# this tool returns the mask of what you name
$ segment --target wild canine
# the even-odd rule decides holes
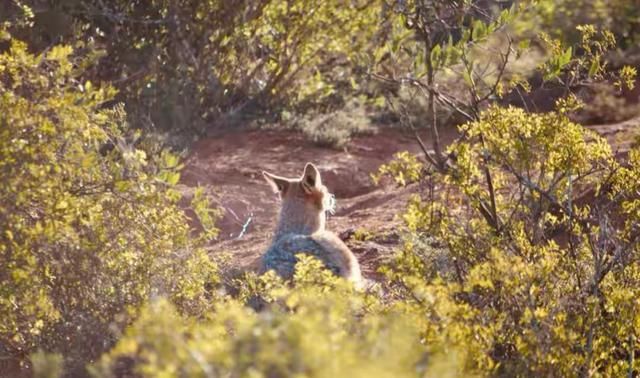
[[[356,287],[361,287],[363,282],[359,264],[355,256],[337,235],[325,229],[326,219],[326,212],[333,212],[334,202],[333,196],[322,183],[319,171],[313,164],[307,162],[302,177],[293,179],[281,177],[267,172],[263,172],[265,179],[280,196],[282,206],[272,242],[262,259],[262,272],[273,270],[285,279],[293,276],[297,253],[304,253],[314,256],[323,262],[325,266],[335,274],[353,282]]]

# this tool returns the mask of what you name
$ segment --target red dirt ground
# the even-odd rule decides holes
[[[399,188],[388,182],[375,187],[369,176],[382,164],[389,161],[396,152],[406,150],[418,153],[419,148],[414,139],[398,129],[385,129],[373,135],[355,137],[344,151],[318,147],[304,140],[301,134],[289,131],[252,131],[236,132],[202,140],[194,145],[182,175],[182,186],[187,195],[198,185],[204,186],[224,213],[218,224],[221,231],[219,238],[209,247],[213,254],[228,253],[231,265],[240,269],[251,269],[270,241],[276,218],[279,204],[276,196],[264,181],[260,171],[264,170],[288,177],[299,176],[306,162],[314,162],[320,170],[325,184],[337,197],[337,213],[328,219],[328,228],[339,234],[354,251],[362,265],[364,274],[371,277],[382,259],[388,258],[398,244],[400,223],[396,216],[402,211],[409,196],[416,191],[417,187]],[[618,153],[624,153],[631,145],[633,132],[640,130],[640,117],[617,124],[589,126],[606,137]],[[370,241],[356,241],[349,237],[357,230],[379,236]],[[448,143],[456,136],[454,131],[442,138]],[[424,139],[429,139],[425,132]]]

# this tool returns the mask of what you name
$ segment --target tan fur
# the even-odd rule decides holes
[[[353,282],[360,287],[362,283],[360,267],[355,256],[339,237],[326,229],[326,213],[332,210],[332,196],[322,183],[319,171],[313,164],[307,163],[301,177],[295,179],[287,178],[263,172],[265,179],[280,196],[282,205],[272,244],[263,257],[262,262],[262,271],[273,269],[286,278],[292,274],[292,262],[296,253],[303,252],[314,255],[324,262],[328,268],[335,268],[337,274]]]
[[[331,232],[326,230],[317,232],[311,235],[312,238],[319,243],[326,252],[330,255],[332,260],[339,261],[342,267],[341,271],[341,275],[345,278],[359,285],[362,280],[360,267],[356,257],[348,247],[338,236]]]

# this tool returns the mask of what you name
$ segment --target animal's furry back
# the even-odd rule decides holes
[[[284,235],[274,242],[267,251],[263,257],[262,264],[264,271],[273,270],[281,276],[285,278],[289,278],[293,276],[297,260],[296,255],[300,253],[305,253],[314,256],[324,263],[325,266],[335,274],[348,279],[359,286],[362,279],[360,269],[357,261],[347,246],[333,233],[326,231],[321,231],[310,235],[292,234]]]

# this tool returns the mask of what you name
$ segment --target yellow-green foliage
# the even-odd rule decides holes
[[[316,145],[337,148],[344,148],[353,136],[374,133],[376,129],[371,122],[364,106],[360,101],[355,100],[345,104],[343,109],[337,110],[331,113],[323,114],[312,112],[303,117],[294,117],[291,121],[292,126],[297,129],[301,130],[305,137]]]
[[[331,276],[318,260],[306,256],[300,261],[292,286],[285,285],[274,273],[259,277],[246,277],[239,298],[221,301],[204,321],[181,317],[168,303],[161,301],[151,303],[114,349],[92,369],[95,376],[107,378],[124,372],[117,368],[128,361],[128,367],[145,377],[176,376],[202,377],[211,376],[251,377],[410,377],[425,372],[427,347],[420,341],[417,314],[406,314],[401,307],[383,306],[375,296],[355,292],[346,282]],[[242,304],[243,300],[257,300],[263,301],[261,311],[257,312]],[[448,360],[440,358],[441,364],[435,368],[443,368]]]
[[[407,151],[403,151],[395,154],[394,159],[390,162],[381,166],[377,172],[371,176],[374,183],[378,183],[383,176],[391,176],[398,185],[405,186],[409,184],[417,182],[421,177],[425,168],[423,163],[418,159],[416,155],[412,154]]]
[[[205,283],[216,282],[216,269],[202,250],[196,248],[198,240],[190,240],[186,217],[176,204],[181,195],[172,187],[178,180],[178,158],[143,140],[128,144],[124,110],[121,106],[105,107],[104,103],[112,99],[115,90],[108,86],[99,86],[79,78],[91,62],[68,46],[55,46],[42,55],[30,55],[25,44],[14,39],[9,50],[0,55],[0,278],[0,343],[12,353],[22,354],[36,347],[49,351],[61,351],[77,364],[97,355],[114,341],[118,331],[147,299],[156,293],[173,298],[181,309],[198,312],[205,295]]]
[[[64,372],[64,360],[62,355],[57,353],[46,353],[39,351],[35,353],[32,353],[30,357],[31,367],[33,370],[33,376],[36,378],[58,378],[63,376]]]
[[[580,38],[580,34],[574,29],[574,25],[587,24],[592,24],[598,27],[613,31],[624,48],[630,47],[637,42],[639,37],[638,26],[640,22],[640,8],[635,0],[545,0],[539,2],[538,10],[541,16],[543,29],[549,31],[555,35],[569,41],[577,42]]]
[[[624,165],[616,161],[607,142],[567,118],[579,106],[575,97],[566,97],[552,113],[531,114],[516,108],[483,105],[515,86],[527,86],[520,76],[484,75],[505,68],[511,53],[525,50],[527,42],[498,52],[495,63],[476,65],[474,50],[517,18],[518,8],[485,11],[479,2],[398,2],[393,9],[377,1],[260,1],[241,2],[179,0],[142,2],[79,0],[55,7],[50,15],[65,32],[51,34],[75,42],[74,47],[43,44],[44,53],[30,54],[25,44],[14,39],[0,57],[0,284],[0,350],[11,358],[30,359],[34,373],[40,376],[83,375],[87,364],[93,376],[359,377],[466,376],[635,376],[639,370],[640,294],[640,151],[633,149]],[[428,98],[431,113],[437,100],[472,121],[461,127],[463,137],[427,159],[438,165],[427,177],[424,162],[405,151],[374,176],[392,175],[400,186],[415,183],[430,186],[411,199],[403,216],[407,234],[395,261],[382,269],[385,274],[384,292],[359,292],[325,270],[317,260],[302,256],[292,283],[285,283],[273,274],[245,276],[221,289],[216,267],[200,244],[216,235],[216,213],[208,208],[203,189],[194,192],[192,206],[205,231],[198,237],[191,236],[186,217],[177,205],[180,159],[128,130],[122,105],[110,105],[117,93],[109,86],[89,82],[87,76],[116,79],[133,110],[173,124],[213,119],[229,111],[241,113],[251,104],[302,104],[324,99],[336,90],[329,74],[344,78],[358,65],[351,60],[370,43],[380,43],[368,58],[380,79],[408,83]],[[624,68],[613,76],[605,72],[604,55],[615,43],[611,34],[585,24],[578,48],[568,48],[546,37],[551,59],[543,66],[547,79],[557,79],[568,90],[586,81],[614,77],[619,87],[633,83],[634,68]],[[458,75],[470,97],[447,96],[438,85],[435,74]],[[51,30],[21,2],[17,2],[24,21],[2,25],[19,30]],[[96,44],[111,55],[96,66]],[[430,116],[434,132],[439,120]]]
[[[416,126],[427,125],[432,121],[432,112],[437,117],[449,118],[452,114],[467,119],[476,119],[482,104],[519,86],[526,87],[526,81],[521,72],[515,72],[516,63],[529,46],[530,38],[525,36],[522,25],[529,24],[529,20],[523,20],[535,3],[531,1],[520,1],[505,9],[503,2],[471,0],[454,4],[447,0],[425,2],[408,0],[389,8],[384,30],[386,39],[369,50],[368,58],[375,76],[410,91],[411,102],[401,98],[395,99],[398,104],[394,106],[406,119],[402,121]],[[420,103],[412,98],[421,96],[427,101],[425,109],[420,109],[415,116],[407,117],[413,102]],[[447,23],[433,21],[447,18]],[[436,96],[439,104],[434,103]]]
[[[111,81],[120,91],[120,98],[127,104],[137,125],[200,131],[226,114],[245,114],[263,109],[271,112],[273,107],[315,103],[334,93],[336,83],[348,83],[354,74],[356,54],[371,44],[380,21],[379,16],[383,1],[248,0],[235,1],[219,0],[156,0],[145,2],[114,0],[97,3],[91,0],[81,0],[54,4],[23,1],[39,11],[31,29],[15,28],[42,50],[53,40],[78,41],[82,43],[93,39],[105,56],[88,75]]]
[[[329,58],[338,58],[352,60],[355,52],[361,51],[369,45],[379,23],[378,15],[382,6],[382,1],[348,1],[281,0],[268,2],[262,10],[262,16],[238,29],[234,37],[240,39],[250,36],[249,43],[256,44],[270,53],[257,59],[250,55],[239,57],[237,62],[230,62],[234,68],[241,64],[246,72],[258,71],[261,75],[254,79],[257,90],[265,95],[294,102],[308,101],[314,98],[322,98],[331,94],[334,90],[332,83],[326,81],[322,74],[342,75],[351,73],[343,67],[322,66]],[[240,82],[240,77],[232,79],[230,83]],[[226,71],[233,72],[230,65]]]
[[[638,70],[631,66],[624,66],[616,71],[608,70],[608,62],[604,59],[605,55],[617,46],[614,34],[607,29],[599,29],[592,25],[586,25],[578,25],[576,29],[581,37],[580,42],[573,45],[565,46],[560,40],[550,38],[545,32],[540,35],[541,41],[545,45],[550,57],[541,67],[543,72],[545,81],[557,80],[564,86],[569,89],[574,86],[589,84],[590,80],[611,80],[617,89],[626,88],[633,89]]]
[[[640,320],[640,267],[638,243],[640,152],[631,151],[629,165],[621,166],[614,160],[609,146],[604,140],[569,120],[564,113],[575,105],[571,100],[558,103],[558,111],[546,114],[527,114],[523,109],[492,107],[482,115],[481,120],[462,126],[470,139],[452,144],[448,152],[455,155],[455,168],[430,178],[443,189],[432,195],[413,199],[405,216],[411,235],[393,267],[387,269],[388,276],[401,287],[397,294],[418,313],[427,314],[422,324],[426,345],[446,342],[463,349],[464,362],[469,371],[484,375],[529,376],[566,376],[587,375],[620,376],[637,372],[640,366],[634,355],[640,346],[637,331]],[[428,243],[416,241],[415,235],[430,235]]]

